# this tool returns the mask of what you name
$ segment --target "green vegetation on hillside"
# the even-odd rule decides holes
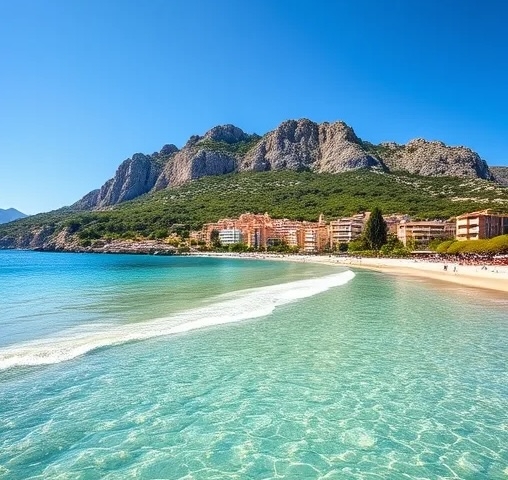
[[[465,212],[488,208],[508,212],[508,188],[484,180],[450,177],[424,177],[407,174],[389,174],[365,170],[358,170],[335,175],[288,171],[249,172],[202,178],[176,188],[171,188],[124,203],[103,211],[75,212],[65,209],[35,216],[0,226],[0,246],[9,244],[9,239],[19,238],[42,228],[55,233],[64,229],[76,234],[84,242],[99,238],[131,238],[138,236],[161,238],[172,232],[181,234],[223,217],[237,216],[245,212],[262,213],[267,212],[273,217],[315,221],[322,212],[328,220],[379,207],[385,214],[406,213],[417,219],[445,219]]]
[[[361,144],[366,152],[379,158],[385,162],[386,158],[392,156],[395,152],[400,151],[404,149],[404,145],[399,145],[393,144],[390,146],[382,144],[373,144],[367,141],[361,141]]]
[[[210,151],[214,151],[223,153],[227,153],[242,157],[260,141],[261,137],[256,135],[249,140],[241,141],[234,143],[230,144],[226,142],[222,141],[218,141],[210,139],[203,139],[196,143],[196,148],[204,149]]]

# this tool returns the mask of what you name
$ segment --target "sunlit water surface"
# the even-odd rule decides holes
[[[47,478],[70,479],[250,479],[508,479],[508,299],[483,292],[364,271],[349,272],[335,267],[247,260],[0,252],[0,477],[4,479]]]

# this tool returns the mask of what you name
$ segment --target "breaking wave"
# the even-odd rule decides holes
[[[353,279],[355,275],[351,270],[340,273],[317,278],[302,280],[281,284],[237,291],[216,297],[216,301],[210,305],[185,311],[171,316],[133,324],[104,326],[92,332],[88,328],[86,332],[67,332],[55,338],[32,341],[0,349],[0,371],[21,366],[33,366],[58,363],[69,360],[99,348],[157,337],[178,334],[198,329],[266,316],[273,312],[274,308],[321,293],[331,288],[343,285]]]

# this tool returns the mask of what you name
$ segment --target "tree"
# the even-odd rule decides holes
[[[381,210],[376,206],[372,211],[370,216],[366,224],[364,234],[364,238],[370,250],[379,250],[383,245],[387,243],[387,224],[383,218]]]
[[[348,251],[348,243],[339,243],[335,246],[337,246],[337,250],[344,253]]]
[[[358,239],[352,241],[347,244],[348,246],[348,251],[350,252],[354,252],[363,251],[367,249],[367,247],[364,240],[362,239]]]
[[[404,249],[405,248],[403,243],[398,239],[396,235],[392,234],[388,234],[387,237],[387,242],[382,246],[380,250],[382,254],[386,254],[388,255],[395,251],[400,251]]]
[[[219,248],[221,245],[221,243],[219,237],[219,231],[215,229],[211,231],[210,237],[210,241],[211,245],[215,248]]]

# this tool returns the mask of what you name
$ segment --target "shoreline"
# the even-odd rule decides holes
[[[48,252],[59,253],[82,253],[139,255],[182,256],[247,259],[258,260],[285,261],[320,264],[370,270],[393,275],[415,277],[435,281],[450,283],[460,286],[485,290],[501,293],[508,293],[508,265],[461,265],[449,262],[431,262],[420,259],[374,258],[348,256],[285,254],[269,253],[195,252],[178,253],[173,250],[161,250],[159,242],[151,241],[135,248],[131,244],[129,249],[77,250],[52,250]],[[46,250],[27,250],[31,251],[48,251]],[[4,249],[8,250],[22,250],[20,249]],[[447,270],[443,269],[447,265]]]
[[[421,260],[382,258],[369,258],[298,255],[262,254],[206,253],[190,253],[191,256],[250,259],[310,263],[364,269],[400,276],[406,276],[450,283],[465,287],[508,293],[508,266],[486,265],[486,270],[480,266],[463,265],[441,262],[429,262]],[[448,265],[447,271],[443,268]]]

